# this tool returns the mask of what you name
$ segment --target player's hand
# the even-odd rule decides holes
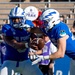
[[[35,60],[37,57],[36,52],[37,51],[31,48],[30,49],[30,50],[28,54],[28,55],[31,60]]]
[[[30,42],[30,47],[35,50],[39,50],[38,49],[37,39],[36,38],[34,39]]]
[[[38,50],[39,50],[37,45],[33,44],[32,43],[30,47],[33,49]]]
[[[49,60],[49,55],[45,56],[41,55],[37,55],[38,58],[32,62],[32,65],[34,65],[40,62],[45,60]]]
[[[42,61],[43,59],[44,61],[44,57],[40,55],[38,55],[36,61],[35,59],[32,63],[32,65],[34,65]]]
[[[31,48],[30,47],[30,52],[36,52],[36,50],[35,50]]]
[[[37,59],[37,55],[33,54],[34,55],[29,55],[29,57],[32,61],[33,60]]]

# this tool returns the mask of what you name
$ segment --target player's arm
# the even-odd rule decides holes
[[[59,39],[58,40],[57,45],[58,43],[58,48],[56,52],[50,55],[49,58],[52,59],[63,58],[65,54],[66,46],[66,40],[68,39],[68,35],[65,36]]]
[[[38,55],[42,54],[42,50],[38,50],[34,52],[29,52],[29,55]]]
[[[17,42],[14,38],[13,40],[13,37],[10,37],[3,35],[3,39],[7,44],[16,49],[22,49],[27,48],[27,47],[26,43],[21,42]]]
[[[50,60],[49,67],[49,68],[53,68],[54,66],[54,60]]]
[[[38,55],[42,54],[42,50],[39,50],[34,53]]]

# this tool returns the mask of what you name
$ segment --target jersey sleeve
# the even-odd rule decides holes
[[[68,35],[69,30],[67,26],[65,24],[64,26],[62,25],[56,29],[56,33],[55,36],[57,40],[67,35]]]
[[[7,24],[5,25],[3,25],[2,30],[2,34],[4,34],[6,36],[13,36],[12,29],[11,31],[11,26]]]

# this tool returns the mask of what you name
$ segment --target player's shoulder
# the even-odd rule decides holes
[[[67,24],[61,21],[58,25],[61,27],[61,26],[65,27],[63,26],[67,26]]]
[[[63,23],[65,22],[60,22],[60,23],[56,25],[54,29],[59,30],[57,31],[62,30],[68,30],[69,29],[67,24]]]
[[[10,24],[4,24],[2,27],[2,33],[12,32],[11,31],[12,28]]]
[[[11,28],[11,25],[9,24],[4,24],[2,27],[2,29],[6,28],[7,29]]]

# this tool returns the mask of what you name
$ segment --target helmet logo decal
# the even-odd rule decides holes
[[[51,15],[56,14],[55,10],[54,12],[50,12],[49,14],[44,17],[47,18],[49,17],[47,16],[53,16]]]
[[[48,30],[50,30],[56,25],[60,23],[60,22],[59,18],[60,20],[59,13],[57,10],[53,9],[49,8],[51,9],[48,9],[44,11],[43,12],[41,16],[40,15],[40,20],[44,21],[43,27],[44,25],[46,29],[47,27],[46,31],[48,32]],[[45,21],[46,21],[46,22],[45,23]]]
[[[60,36],[62,37],[66,35],[66,32],[63,30],[60,31]]]

